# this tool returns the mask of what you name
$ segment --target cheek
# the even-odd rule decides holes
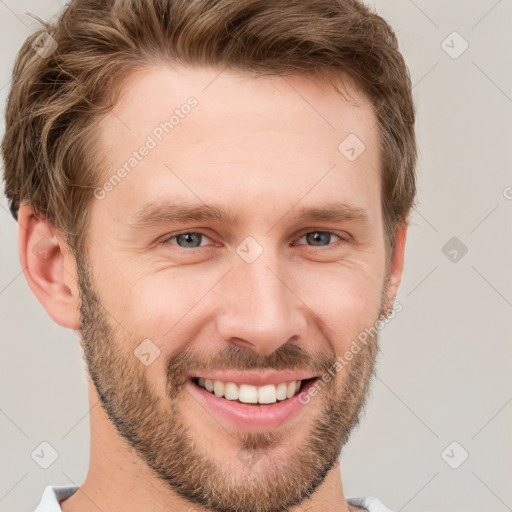
[[[149,373],[165,371],[165,366],[174,352],[181,352],[189,342],[197,337],[202,324],[194,313],[195,309],[212,285],[203,280],[196,278],[185,278],[168,271],[163,271],[150,274],[146,273],[138,277],[124,280],[122,285],[123,289],[117,296],[113,296],[113,300],[118,303],[116,308],[118,319],[129,333],[129,338],[134,347],[144,340],[152,340],[146,343],[152,348],[151,342],[158,348],[159,356],[148,369]]]
[[[327,339],[331,340],[333,347],[337,353],[343,352],[353,339],[368,326],[373,324],[379,315],[380,307],[382,282],[375,278],[375,272],[367,271],[360,267],[339,264],[334,267],[331,265],[323,271],[304,273],[296,290],[297,295],[307,305],[307,309],[313,311],[321,322],[319,326]]]

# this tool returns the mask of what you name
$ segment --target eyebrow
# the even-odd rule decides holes
[[[146,203],[141,207],[130,217],[128,224],[135,229],[145,229],[166,224],[182,224],[197,221],[219,221],[231,225],[236,224],[239,220],[239,215],[235,210],[215,205],[184,203],[175,203],[164,201]],[[318,207],[305,207],[297,208],[295,213],[290,217],[297,222],[349,222],[369,226],[369,215],[366,209],[341,202],[330,202]]]

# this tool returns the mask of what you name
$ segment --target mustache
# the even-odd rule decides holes
[[[282,345],[272,353],[267,355],[258,353],[244,347],[231,344],[205,358],[204,350],[200,351],[196,349],[185,349],[170,358],[167,368],[167,380],[172,394],[176,394],[181,388],[185,381],[184,376],[194,371],[204,373],[217,370],[238,370],[242,371],[249,370],[304,370],[313,372],[318,375],[326,372],[335,365],[336,358],[335,354],[324,351],[307,352],[303,347],[290,343]]]

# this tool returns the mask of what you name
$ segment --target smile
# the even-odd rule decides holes
[[[207,412],[219,422],[229,428],[234,427],[245,430],[275,429],[282,425],[289,423],[305,409],[311,406],[301,402],[300,393],[307,393],[309,388],[314,385],[318,377],[311,374],[292,372],[281,372],[270,375],[265,375],[249,372],[232,372],[228,374],[220,372],[206,376],[189,376],[187,380],[187,388],[190,393],[203,408],[203,412]]]
[[[312,379],[300,380],[294,380],[286,382],[281,382],[277,384],[268,384],[261,386],[257,386],[245,383],[239,384],[232,382],[226,382],[219,380],[201,378],[192,379],[195,384],[218,397],[247,404],[270,404],[289,399],[299,393],[303,382],[305,383]]]

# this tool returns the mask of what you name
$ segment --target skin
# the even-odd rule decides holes
[[[328,86],[303,75],[259,78],[211,68],[177,69],[162,65],[131,74],[113,111],[98,123],[99,151],[105,151],[104,183],[173,111],[193,95],[199,103],[104,199],[93,199],[87,254],[76,260],[63,238],[50,224],[37,217],[28,203],[19,208],[19,255],[27,282],[52,319],[79,334],[89,374],[91,441],[90,466],[86,480],[75,494],[60,504],[64,512],[143,511],[236,510],[237,503],[246,498],[245,512],[285,509],[296,511],[355,510],[344,497],[338,456],[362,410],[374,368],[377,346],[376,337],[293,419],[272,432],[243,432],[214,418],[184,387],[186,372],[192,369],[307,368],[323,369],[318,361],[333,362],[394,301],[401,279],[407,226],[397,229],[397,245],[386,276],[380,188],[379,137],[372,107],[363,94],[346,81],[352,101],[347,101]],[[161,199],[189,201],[229,207],[241,216],[236,224],[207,220],[177,224],[163,223],[139,231],[129,225],[130,216],[143,204]],[[298,223],[292,218],[298,207],[321,207],[340,200],[367,210],[368,225],[347,221]],[[337,147],[351,132],[364,142],[366,149],[355,161],[349,161]],[[132,354],[141,341],[150,338],[161,354],[147,367]],[[264,250],[256,260],[248,264],[235,250],[250,235]],[[168,238],[179,231],[205,234],[192,247],[188,241]],[[46,258],[39,258],[32,249],[44,237],[51,241]],[[249,468],[238,456],[243,447],[259,460]],[[303,235],[314,232],[333,232],[319,243]],[[196,480],[205,491],[202,498],[188,494]],[[324,432],[321,443],[314,443],[314,433]],[[183,486],[181,494],[176,488],[178,479]]]

